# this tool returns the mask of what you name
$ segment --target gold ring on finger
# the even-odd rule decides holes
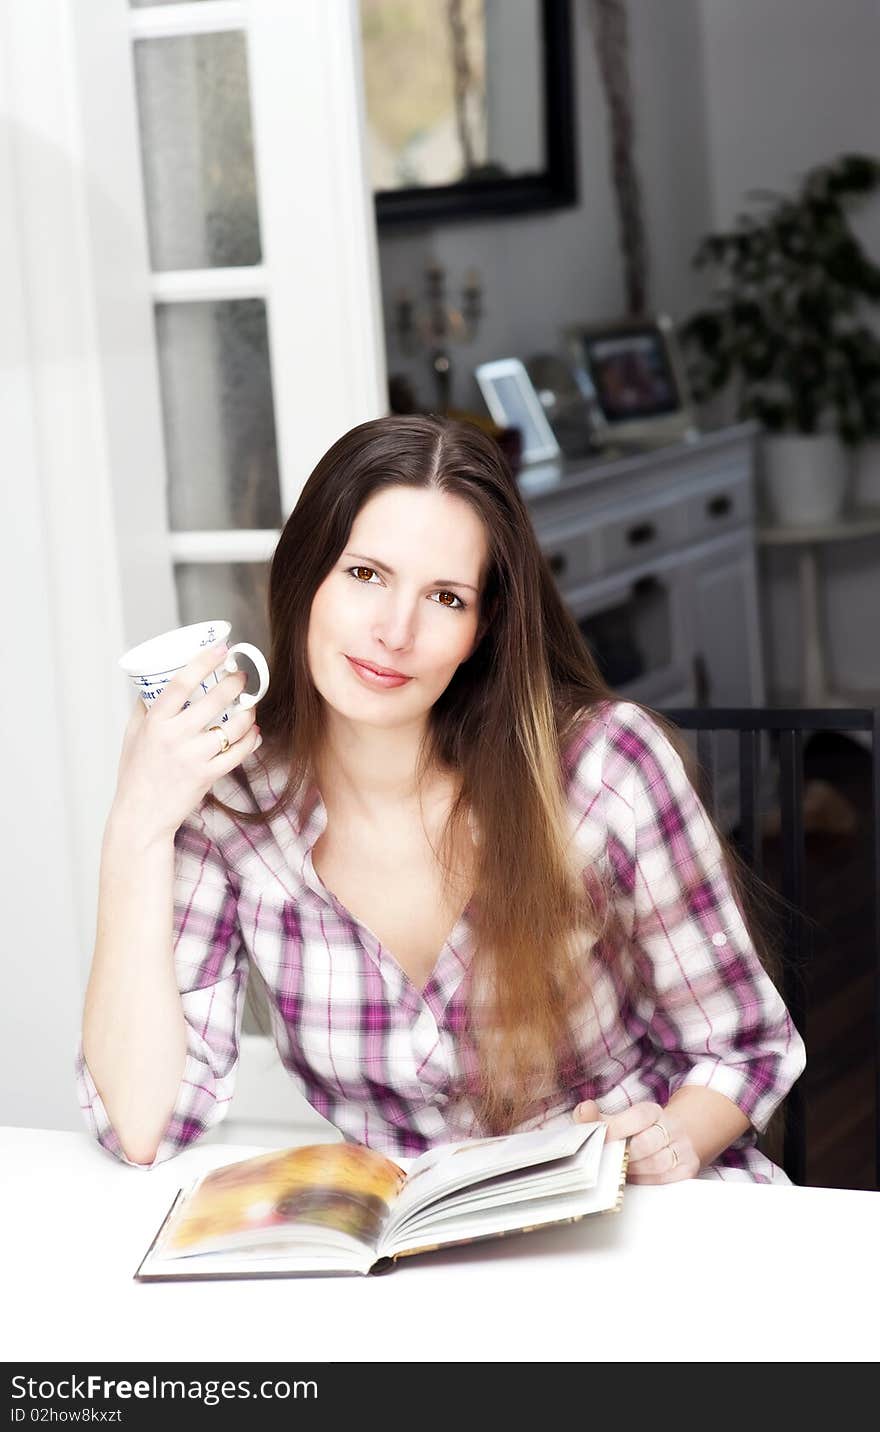
[[[213,725],[207,729],[213,731],[218,731],[221,736],[221,744],[216,754],[219,755],[223,754],[229,749],[230,743],[227,735],[220,725]]]
[[[669,1144],[667,1147],[672,1155],[672,1169],[676,1168],[679,1162],[679,1157],[673,1144]]]
[[[658,1127],[661,1131],[664,1137],[664,1143],[661,1147],[670,1147],[670,1137],[668,1131],[665,1126],[661,1121],[654,1121],[651,1127]]]

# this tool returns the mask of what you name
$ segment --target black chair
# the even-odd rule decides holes
[[[762,814],[760,797],[762,736],[768,735],[773,762],[778,763],[778,797],[781,821],[781,892],[787,904],[783,916],[782,991],[795,1025],[806,1041],[806,1003],[804,973],[811,951],[811,933],[804,917],[805,834],[803,812],[803,762],[805,738],[816,732],[864,732],[872,737],[871,779],[873,927],[875,1114],[874,1127],[875,1186],[880,1187],[880,756],[880,709],[705,708],[701,709],[667,708],[653,707],[683,731],[696,732],[696,754],[699,770],[699,793],[708,811],[717,818],[717,764],[719,735],[723,732],[738,733],[739,821],[730,836],[743,860],[759,877],[763,877]],[[804,1184],[806,1171],[805,1091],[803,1078],[796,1083],[786,1100],[783,1166],[794,1183]]]

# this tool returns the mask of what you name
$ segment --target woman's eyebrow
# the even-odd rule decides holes
[[[390,567],[375,558],[352,552],[346,552],[343,556],[353,557],[392,577],[397,575]],[[448,587],[456,586],[465,588],[477,592],[478,588],[470,584],[459,581],[455,579],[433,579],[432,585]]]

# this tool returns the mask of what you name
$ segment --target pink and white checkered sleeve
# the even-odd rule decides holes
[[[80,1105],[88,1128],[109,1153],[135,1167],[151,1168],[190,1145],[225,1116],[234,1088],[248,967],[238,921],[236,888],[198,810],[184,822],[175,835],[173,939],[174,965],[186,1026],[187,1052],[177,1099],[152,1163],[135,1165],[125,1154],[84,1057],[81,1038],[77,1049],[75,1063]]]
[[[805,1066],[805,1047],[779,994],[760,961],[724,867],[719,839],[675,748],[656,722],[632,703],[617,703],[609,724],[606,764],[616,816],[613,820],[618,883],[629,915],[634,951],[653,999],[648,1028],[649,1039],[680,1068],[670,1079],[670,1094],[687,1083],[714,1089],[734,1102],[760,1132]]]

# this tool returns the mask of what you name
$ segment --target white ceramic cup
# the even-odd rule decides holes
[[[231,625],[228,621],[216,620],[193,624],[158,635],[132,648],[119,658],[119,665],[131,679],[148,710],[178,671],[187,665],[202,649],[228,640]],[[270,680],[268,665],[261,651],[249,643],[241,642],[232,645],[222,663],[201,682],[201,690],[186,701],[181,709],[185,709],[219,682],[225,673],[238,670],[235,653],[248,657],[257,669],[260,687],[254,694],[244,690],[233,704],[214,723],[227,721],[236,708],[250,709],[266,694]]]

